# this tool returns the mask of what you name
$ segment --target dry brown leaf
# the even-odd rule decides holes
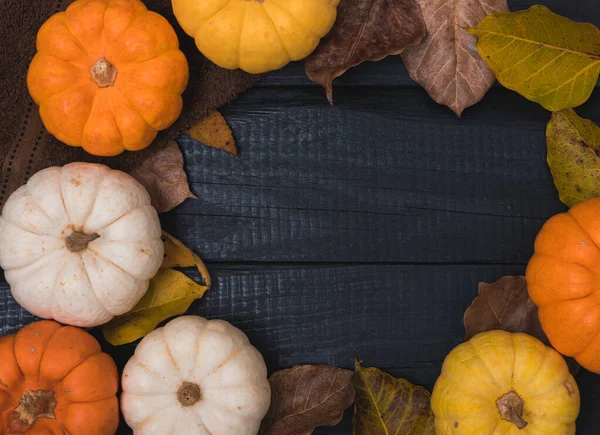
[[[394,377],[374,367],[368,368],[362,367],[359,362],[355,360],[355,373],[353,382],[356,393],[353,422],[355,434],[360,435],[402,434],[409,435],[435,435],[434,418],[430,403],[430,393],[422,387],[414,385],[404,379]]]
[[[495,80],[495,76],[478,53],[476,47],[476,38],[464,29],[477,26],[490,12],[509,11],[506,0],[417,0],[422,10],[427,27],[428,35],[419,45],[408,48],[402,56],[411,78],[423,86],[435,101],[447,106],[460,117],[464,109],[479,102],[484,96]]]
[[[479,333],[497,329],[512,332],[522,332],[533,336],[549,346],[549,341],[541,326],[538,316],[538,309],[528,296],[526,279],[522,276],[506,276],[492,284],[481,282],[478,289],[478,295],[464,313],[465,341]],[[573,358],[565,358],[572,373],[576,374],[580,367]]]
[[[478,288],[478,295],[464,313],[465,341],[482,332],[499,329],[511,332],[524,332],[537,338],[546,344],[549,342],[539,322],[537,306],[529,299],[525,276],[506,276],[492,284],[481,282]]]
[[[330,33],[323,39],[318,47],[306,60],[306,72],[309,78],[325,87],[328,99],[332,104],[332,81],[343,74],[349,69],[365,61],[377,61],[389,55],[399,54],[409,46],[419,43],[427,34],[421,11],[415,0],[344,0],[338,7],[338,16]]]
[[[166,212],[181,204],[185,199],[197,197],[190,191],[187,177],[183,165],[183,156],[176,142],[170,141],[165,147],[145,160],[137,167],[129,173],[140,182],[146,189],[149,193],[152,201],[152,205],[156,208],[159,213]]]
[[[195,124],[187,132],[192,138],[208,146],[227,151],[233,155],[237,155],[237,150],[232,132],[225,119],[221,113],[217,111],[213,111]]]
[[[270,408],[262,423],[260,433],[264,435],[310,435],[316,426],[334,426],[341,420],[344,410],[350,406],[354,400],[354,390],[352,386],[353,372],[338,368],[325,365],[303,365],[280,371],[273,374],[269,379],[272,397]]]

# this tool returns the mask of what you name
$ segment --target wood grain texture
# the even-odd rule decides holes
[[[370,89],[349,87],[338,93],[338,109],[331,109],[314,88],[261,89],[250,90],[240,101],[224,110],[240,149],[240,158],[235,161],[225,154],[199,145],[186,139],[181,140],[192,190],[200,199],[187,202],[162,219],[166,230],[189,243],[209,261],[405,262],[450,263],[527,263],[536,233],[548,217],[565,209],[557,196],[546,162],[545,127],[550,114],[506,89],[494,89],[479,106],[467,110],[463,121],[456,119],[449,110],[433,103],[423,91],[413,88]],[[600,99],[593,98],[581,112],[600,119]]]
[[[223,110],[241,152],[237,158],[186,139],[180,141],[193,193],[199,196],[161,217],[163,226],[206,259],[215,284],[203,299],[194,303],[189,313],[228,320],[246,332],[255,346],[264,354],[270,372],[300,364],[329,364],[352,369],[354,353],[368,365],[431,389],[438,375],[444,356],[463,339],[462,313],[476,295],[479,281],[493,282],[504,275],[523,274],[539,227],[552,215],[563,210],[547,167],[544,132],[549,113],[496,84],[481,103],[466,110],[461,121],[450,110],[433,102],[408,76],[397,55],[376,63],[363,63],[335,81],[336,109],[330,107],[321,88],[307,79],[301,62],[275,73]],[[600,377],[583,371],[577,377],[582,396],[578,435],[600,434],[600,419],[595,408],[600,401]],[[508,5],[515,11],[539,2],[568,17],[600,25],[600,14],[596,0],[512,0]],[[0,277],[0,335],[12,333],[35,319],[16,305],[4,280]],[[577,111],[580,115],[600,123],[600,90],[598,86],[590,101]],[[318,435],[351,435],[351,412],[347,413],[338,427],[316,429]],[[134,345],[113,348],[103,341],[104,349],[114,355],[121,369],[133,352]],[[123,424],[118,435],[131,435]]]
[[[524,272],[524,266],[486,265],[321,265],[317,264],[295,265],[231,265],[213,264],[209,266],[214,285],[201,300],[194,302],[188,313],[213,318],[223,318],[243,330],[264,356],[270,372],[301,364],[324,364],[353,369],[354,355],[366,366],[376,366],[382,369],[406,369],[405,377],[413,383],[432,387],[435,380],[422,377],[420,370],[438,367],[451,349],[464,339],[463,314],[476,294],[479,281],[492,282],[507,274],[517,275]],[[117,363],[121,368],[133,350],[134,345],[113,347],[101,340],[113,356],[115,348],[121,350]],[[15,322],[2,317],[0,321],[0,336],[15,333],[18,327]],[[7,283],[0,284],[0,309],[4,308],[10,297]],[[186,269],[186,275],[198,280],[200,275],[194,268]],[[31,320],[31,316],[22,319]]]
[[[477,284],[481,281],[492,282],[502,275],[524,273],[524,266],[487,265],[246,265],[209,265],[215,286],[202,299],[194,303],[188,313],[230,321],[245,332],[253,343],[264,355],[270,372],[300,364],[326,364],[352,369],[354,353],[366,366],[376,366],[397,377],[402,377],[417,385],[431,389],[439,373],[443,359],[449,351],[463,339],[462,314],[477,293]],[[596,434],[600,429],[600,420],[594,416],[593,408],[600,400],[600,382],[597,376],[582,371],[577,377],[583,399],[581,435]],[[94,334],[101,342],[104,350],[114,356],[120,370],[133,353],[135,344],[115,348],[106,343],[99,332]],[[0,335],[17,332],[15,322],[2,318],[0,325]],[[347,416],[340,429],[322,428],[314,433],[348,433]],[[0,288],[0,309],[5,308],[9,290],[4,283]],[[197,272],[189,271],[189,275],[197,279]],[[27,323],[33,319],[25,317]]]

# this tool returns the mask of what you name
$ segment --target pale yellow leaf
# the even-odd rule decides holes
[[[162,235],[162,239],[164,243],[164,258],[160,268],[189,267],[196,267],[200,273],[207,287],[210,287],[211,283],[211,278],[205,265],[201,259],[181,242],[163,230]]]
[[[150,281],[149,288],[147,292],[134,308],[124,315],[118,316],[102,327],[103,334],[107,341],[114,345],[120,345],[132,342],[144,336],[156,328],[160,322],[176,315],[185,313],[194,300],[201,298],[210,287],[211,279],[207,269],[202,260],[181,242],[163,231],[162,239],[164,243],[164,251],[165,255],[159,271]],[[204,285],[198,284],[181,272],[171,269],[175,267],[191,267],[196,266],[204,281]]]
[[[160,269],[156,276],[150,280],[150,285],[146,294],[130,312],[115,318],[102,327],[103,335],[110,344],[119,345],[130,343],[144,336],[156,328],[159,323],[168,318],[176,315],[185,313],[193,301],[202,297],[204,293],[208,290],[207,286],[200,285],[180,272],[172,269]]]

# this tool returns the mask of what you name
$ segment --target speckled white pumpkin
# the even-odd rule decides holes
[[[161,238],[161,229],[157,214],[145,189],[131,176],[103,165],[84,163],[73,163],[62,167],[47,168],[33,175],[28,182],[9,197],[0,216],[0,265],[3,269],[15,300],[26,309],[37,316],[76,326],[89,327],[102,324],[130,310],[147,291],[150,278],[155,275],[162,261],[164,248]]]
[[[249,342],[245,334],[227,322],[220,320],[209,320],[195,316],[184,316],[175,319],[146,336],[139,344],[134,355],[125,366],[122,378],[121,408],[125,419],[136,435],[255,435],[270,404],[270,390],[265,364],[261,355]]]

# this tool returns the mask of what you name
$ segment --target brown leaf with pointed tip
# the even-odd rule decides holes
[[[316,426],[334,426],[341,420],[344,410],[350,406],[354,400],[354,390],[352,386],[353,371],[351,371],[325,365],[302,365],[274,373],[269,379],[272,397],[271,405],[261,425],[260,435],[310,435]]]
[[[356,393],[353,422],[355,435],[365,435],[396,434],[411,435],[435,435],[434,418],[430,403],[430,393],[422,387],[414,385],[404,379],[396,378],[376,368],[363,368],[359,362],[355,360],[355,373],[353,382]]]
[[[478,288],[478,295],[464,313],[465,341],[482,332],[499,329],[511,332],[522,332],[533,336],[548,345],[549,342],[539,322],[537,306],[531,301],[528,295],[525,276],[506,276],[492,284],[481,282]]]
[[[478,295],[464,313],[465,341],[469,340],[476,334],[493,330],[502,330],[515,333],[520,332],[528,334],[538,339],[550,347],[549,341],[541,326],[538,316],[538,308],[530,299],[527,290],[527,283],[524,276],[506,276],[492,284],[481,282],[478,288]],[[572,374],[576,374],[581,366],[572,358],[565,358]]]
[[[309,78],[325,87],[328,99],[332,104],[332,81],[343,74],[349,69],[365,61],[378,61],[389,55],[399,54],[409,46],[419,43],[427,34],[421,11],[415,0],[343,0],[338,7],[338,15],[332,30],[321,42],[317,48],[306,60],[306,72]]]
[[[190,191],[187,177],[183,165],[183,156],[176,142],[170,140],[167,145],[156,153],[152,154],[137,167],[129,173],[140,182],[146,189],[149,193],[152,201],[152,205],[156,208],[158,213],[166,212],[174,208],[188,198],[198,198]]]
[[[495,81],[495,77],[475,48],[477,39],[464,28],[476,27],[489,13],[509,10],[506,0],[417,0],[422,10],[427,27],[428,35],[419,45],[408,48],[402,55],[405,64],[412,79],[419,83],[435,101],[450,108],[460,117],[464,109],[475,104],[481,100]]]
[[[213,111],[207,115],[191,127],[187,132],[194,139],[201,143],[211,147],[224,150],[235,156],[237,155],[237,150],[232,132],[226,120],[221,113],[217,111]]]

